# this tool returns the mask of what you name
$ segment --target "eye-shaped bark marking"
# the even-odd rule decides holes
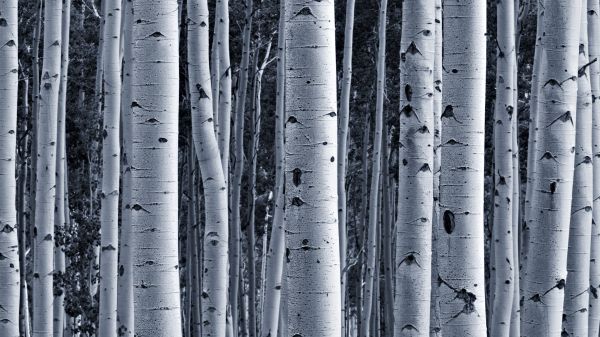
[[[448,210],[446,210],[443,215],[443,225],[445,230],[447,234],[452,234],[455,228],[455,217],[452,211]]]
[[[569,111],[567,111],[564,113],[549,124],[547,127],[551,126],[555,123],[559,121],[565,123],[569,121],[570,121],[573,126],[574,126],[574,124],[571,112]]]

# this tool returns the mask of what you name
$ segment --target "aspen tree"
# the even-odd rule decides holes
[[[533,183],[530,209],[531,221],[527,254],[526,273],[523,277],[523,302],[521,313],[521,335],[525,337],[536,336],[558,336],[561,332],[565,280],[567,275],[567,254],[571,208],[575,151],[575,114],[577,102],[578,47],[579,41],[581,1],[546,0],[544,5],[545,13],[543,28],[544,36],[539,82],[538,115],[538,129],[536,134],[535,165],[536,176]]]
[[[54,221],[56,166],[57,121],[61,66],[61,43],[62,0],[47,0],[44,9],[44,44],[42,73],[39,96],[39,112],[37,130],[37,154],[35,211],[36,217],[34,231],[34,243],[35,249],[33,275],[33,337],[50,336],[53,332],[52,310],[53,304],[53,279]]]
[[[120,138],[121,76],[120,40],[121,16],[121,0],[108,0],[104,6],[104,17],[105,23],[103,33],[103,95],[104,99],[103,106],[104,113],[103,124],[102,167],[103,167],[100,220],[101,224],[100,294],[99,315],[99,333],[103,336],[117,336],[117,309],[118,249],[119,188],[120,176]]]
[[[203,182],[205,201],[205,232],[203,246],[203,284],[201,298],[202,322],[202,336],[225,336],[226,328],[227,293],[227,268],[228,226],[227,191],[224,169],[221,164],[217,139],[214,132],[211,97],[212,93],[209,61],[208,28],[209,14],[207,0],[188,1],[188,68],[190,79],[190,93],[192,109],[192,130],[194,145],[198,159]]]
[[[0,158],[4,159],[0,163],[0,186],[2,193],[0,200],[0,306],[0,336],[15,337],[19,336],[20,277],[19,270],[26,265],[20,266],[19,259],[16,200],[17,184],[15,177],[17,117],[18,75],[18,17],[17,10],[18,2],[14,0],[0,0],[0,51],[0,114]]]
[[[440,199],[440,225],[438,229],[438,274],[437,283],[443,336],[482,336],[486,334],[484,267],[483,201],[484,197],[484,122],[485,90],[485,47],[486,9],[484,0],[470,0],[458,2],[444,2],[443,15],[444,28],[443,91],[443,100],[441,150]]]
[[[396,228],[396,282],[394,299],[395,311],[394,332],[400,336],[428,336],[430,320],[432,229],[433,206],[434,124],[434,82],[433,73],[435,62],[435,0],[416,2],[403,2],[403,29],[400,54],[401,92],[399,168],[398,218]]]
[[[218,105],[218,113],[215,112],[220,122],[218,129],[218,141],[225,181],[228,182],[229,177],[229,157],[230,135],[231,102],[232,92],[232,86],[229,43],[229,0],[219,0],[217,3],[219,16],[217,17],[219,26],[217,31],[218,49],[218,82],[219,86]]]
[[[369,207],[368,239],[366,248],[367,256],[365,287],[363,300],[362,329],[361,336],[369,336],[369,329],[376,325],[376,322],[372,322],[371,318],[373,311],[373,302],[377,297],[374,293],[375,283],[378,279],[377,275],[379,270],[378,257],[379,234],[378,227],[380,211],[379,207],[380,195],[379,191],[380,185],[382,137],[384,106],[385,76],[386,25],[387,23],[387,0],[381,0],[379,8],[378,38],[377,71],[376,116],[372,157],[373,167],[371,173],[371,181]]]
[[[122,162],[122,179],[121,228],[119,247],[119,254],[117,312],[117,327],[119,336],[129,337],[134,336],[133,278],[132,267],[131,206],[131,182],[132,126],[131,97],[132,45],[132,36],[131,28],[133,24],[133,9],[131,0],[124,0],[123,5],[122,21],[124,26],[123,33],[123,53],[121,111],[122,116],[121,120],[122,148],[121,154]]]
[[[592,137],[592,99],[589,73],[587,18],[587,6],[581,5],[579,56],[579,66],[577,86],[576,138],[572,201],[568,244],[567,271],[563,309],[563,327],[562,335],[571,336],[588,336],[588,317],[589,297],[588,292],[590,285],[590,255],[593,195]]]
[[[287,266],[288,336],[341,336],[339,246],[338,238],[336,157],[337,151],[336,75],[335,44],[334,1],[325,2],[286,1],[285,14],[286,44],[285,49],[286,71],[285,101],[286,121],[285,154],[286,208],[286,254]]]
[[[513,199],[513,158],[512,154],[513,146],[513,118],[515,118],[514,81],[516,62],[514,11],[514,0],[505,0],[497,3],[497,62],[496,85],[496,97],[494,113],[494,209],[492,243],[494,247],[494,257],[495,273],[491,331],[493,336],[509,336],[510,332],[514,283],[514,268],[518,267],[513,258],[513,205],[519,201]]]
[[[133,241],[132,257],[135,312],[134,316],[136,334],[142,336],[156,336],[173,337],[182,336],[179,324],[181,320],[180,306],[178,260],[178,191],[177,176],[178,140],[179,44],[177,0],[148,0],[133,2],[132,60],[131,101],[130,105],[132,114],[131,131],[132,137],[131,160],[131,234]]]
[[[600,2],[597,0],[587,0],[589,47],[589,60],[598,60],[591,64],[589,71],[592,96],[592,123],[593,199],[593,215],[591,236],[590,267],[590,273],[588,333],[589,336],[597,336],[600,332],[600,297],[598,293],[600,286],[600,232],[599,228],[600,220],[600,100],[597,98],[600,97],[600,42],[598,39],[600,36]]]

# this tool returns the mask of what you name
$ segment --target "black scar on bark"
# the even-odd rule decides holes
[[[557,185],[557,181],[556,183],[555,181],[550,184],[550,193],[553,194],[556,192]]]
[[[200,84],[196,84],[196,89],[198,90],[199,96],[199,100],[209,98],[209,97],[204,90]]]
[[[165,37],[162,33],[157,31],[157,32],[152,33],[150,36],[151,37],[159,38],[160,37]]]
[[[455,218],[453,212],[449,210],[446,210],[443,215],[443,225],[445,230],[448,234],[452,234],[455,228]]]
[[[453,106],[451,105],[447,105],[444,110],[441,116],[441,118],[453,118],[456,122],[461,123],[456,117],[453,110]]]
[[[405,94],[407,101],[411,102],[410,101],[412,100],[412,92],[413,94],[412,87],[408,84],[406,84],[405,87]]]
[[[431,172],[431,169],[428,163],[424,163],[426,164],[423,164],[421,168],[418,170],[421,172],[427,172],[427,171]]]
[[[551,153],[547,151],[543,155],[540,159],[552,159],[556,161],[556,160],[555,156]]]
[[[290,260],[290,256],[291,252],[289,248],[286,248],[286,260],[288,263],[292,260]]]
[[[313,11],[309,8],[311,7],[304,7],[294,15],[294,17],[299,16],[313,16],[314,18],[318,18],[311,12]]]
[[[303,205],[304,203],[304,201],[299,197],[294,197],[292,200],[292,205],[297,206],[298,206],[298,207]]]
[[[574,124],[571,112],[570,111],[566,111],[566,112],[557,118],[548,125],[548,127],[559,121],[565,123],[569,121],[570,121],[573,126]]]
[[[0,18],[0,26],[2,27],[6,27],[7,25],[7,20],[4,18]]]
[[[418,129],[417,128],[417,132],[422,133],[420,134],[430,133],[430,132],[427,126],[425,125],[424,125]]]
[[[301,180],[302,172],[299,168],[295,168],[292,172],[292,181],[295,186],[299,186],[301,184]]]

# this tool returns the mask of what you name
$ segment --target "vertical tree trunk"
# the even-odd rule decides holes
[[[121,153],[122,163],[121,230],[119,253],[117,312],[117,326],[119,336],[128,337],[134,336],[133,277],[132,270],[131,203],[131,179],[132,129],[131,98],[132,46],[131,28],[133,24],[133,9],[131,0],[124,0],[122,20],[127,28],[123,30],[123,56],[121,110],[121,119],[122,149]]]
[[[99,318],[99,334],[106,337],[117,336],[117,313],[118,245],[119,194],[120,170],[120,118],[121,96],[121,74],[120,41],[121,15],[121,0],[108,0],[104,7],[103,52],[103,78],[104,102],[103,107],[104,111],[102,156],[103,168],[100,221],[101,225],[100,293]]]
[[[518,267],[518,262],[513,261],[513,207],[519,200],[513,200],[513,158],[512,154],[513,146],[513,120],[516,110],[514,96],[514,68],[516,64],[514,9],[514,0],[506,0],[497,4],[497,61],[496,84],[496,97],[494,113],[494,205],[492,243],[494,247],[494,262],[495,268],[493,294],[492,324],[491,328],[492,336],[509,336],[510,332],[513,295],[514,289],[514,269]]]
[[[216,3],[219,5],[218,14],[219,12],[218,22],[220,25],[217,30],[218,34],[218,57],[219,63],[218,67],[219,85],[218,106],[218,119],[220,122],[218,130],[218,141],[225,182],[229,181],[229,157],[230,135],[231,102],[232,92],[232,84],[229,45],[229,0],[221,0]]]
[[[435,64],[435,1],[403,2],[403,30],[401,42],[401,94],[400,129],[398,218],[396,232],[396,264],[395,311],[395,333],[402,335],[428,336],[430,321],[432,232],[433,203],[433,175],[434,155],[433,150],[435,126],[434,121],[434,83],[433,72]]]
[[[577,59],[580,24],[580,11],[581,1],[545,0],[544,36],[543,61],[539,79],[540,87],[538,105],[539,111],[538,122],[539,128],[536,136],[535,163],[536,177],[532,185],[530,235],[528,245],[526,272],[522,280],[524,301],[521,313],[521,335],[526,337],[535,336],[558,336],[561,332],[561,323],[565,281],[567,274],[567,255],[574,169],[575,123],[575,114],[577,102]]]
[[[285,103],[287,119],[286,124],[285,163],[286,171],[286,218],[287,222],[286,243],[288,294],[288,336],[341,336],[339,245],[338,237],[336,157],[337,151],[336,77],[334,10],[334,2],[308,3],[299,0],[287,1],[285,10],[286,44],[286,94]]]
[[[0,125],[1,129],[0,146],[0,158],[4,159],[0,163],[0,187],[2,191],[0,202],[0,306],[0,336],[15,337],[19,336],[19,319],[20,285],[19,240],[18,236],[16,202],[17,183],[15,177],[17,118],[18,79],[18,42],[17,38],[18,22],[17,7],[19,3],[15,0],[0,0],[0,46],[0,76]]]
[[[600,97],[600,3],[596,0],[587,0],[588,20],[589,48],[589,60],[598,60],[590,65],[590,79],[592,95],[595,99],[592,99],[592,124],[593,180],[593,214],[590,261],[590,280],[588,332],[588,336],[595,336],[599,335],[600,325],[600,297],[598,293],[600,289],[600,232],[599,228],[600,224],[600,100],[596,99]]]
[[[71,4],[70,0],[63,1],[62,16],[62,22],[61,69],[58,108],[57,128],[56,171],[54,222],[55,231],[57,239],[54,250],[54,273],[56,276],[54,288],[53,321],[53,337],[62,337],[64,333],[65,315],[64,316],[65,281],[63,276],[66,270],[64,249],[65,243],[66,224],[65,211],[67,205],[65,205],[66,185],[66,175],[67,165],[65,157],[66,153],[66,106],[69,58],[69,42],[70,14]]]
[[[132,115],[131,188],[131,233],[133,241],[133,274],[136,334],[143,336],[181,336],[180,321],[181,323],[178,262],[177,168],[179,69],[177,0],[148,0],[133,3],[133,40],[132,56],[131,111]]]
[[[562,336],[588,336],[588,320],[589,294],[586,294],[590,288],[590,261],[593,189],[592,142],[592,99],[588,63],[588,37],[587,4],[581,6],[581,18],[579,48],[579,66],[577,86],[576,139],[571,215],[569,233],[567,264],[567,277],[565,287],[562,322]]]
[[[339,115],[338,136],[338,160],[337,164],[338,188],[338,207],[340,250],[341,292],[342,328],[344,336],[347,322],[346,301],[346,293],[348,273],[347,267],[347,207],[346,186],[347,154],[348,148],[347,144],[350,112],[350,95],[352,74],[353,39],[355,0],[346,0],[345,20],[343,62],[342,68],[343,74],[341,88]]]
[[[365,293],[363,299],[363,311],[362,336],[369,336],[369,330],[372,326],[376,326],[376,322],[371,322],[371,316],[373,311],[374,289],[374,284],[378,274],[379,269],[378,258],[378,252],[379,234],[378,227],[380,211],[379,206],[380,195],[379,190],[380,185],[381,165],[382,132],[383,126],[385,79],[386,24],[387,22],[387,0],[381,0],[379,8],[378,40],[377,69],[376,115],[372,157],[373,167],[371,174],[371,181],[369,207],[368,242],[366,247],[367,259],[365,286]]]
[[[393,293],[394,289],[394,277],[393,272],[395,269],[392,254],[393,236],[392,232],[393,230],[394,220],[391,211],[395,206],[391,203],[392,198],[390,194],[391,184],[389,171],[390,153],[390,139],[387,126],[384,125],[382,132],[382,179],[381,183],[382,187],[382,212],[381,235],[383,262],[384,278],[384,285],[382,295],[385,307],[383,309],[384,314],[383,325],[385,337],[393,337],[394,313],[394,297]],[[384,112],[384,121],[388,121],[388,114]]]
[[[53,300],[53,273],[54,265],[53,261],[54,239],[54,213],[55,201],[57,121],[61,66],[61,32],[62,0],[48,0],[45,5],[44,46],[42,74],[39,98],[39,116],[37,128],[37,145],[36,192],[35,203],[36,221],[34,231],[34,243],[35,247],[33,285],[33,336],[48,336],[52,334],[53,328],[52,314]]]
[[[33,31],[32,52],[32,100],[33,110],[31,123],[32,125],[32,137],[30,155],[31,159],[30,164],[29,182],[30,186],[29,207],[30,207],[29,228],[32,229],[35,227],[35,203],[36,182],[37,176],[36,172],[37,164],[37,136],[39,132],[37,127],[39,118],[40,72],[39,65],[40,67],[39,53],[40,37],[42,29],[43,0],[37,0],[36,6],[38,6],[36,24]],[[30,235],[31,255],[34,256],[35,247],[34,243],[33,230],[30,230]]]
[[[485,49],[486,7],[483,1],[445,2],[443,11],[444,37],[443,81],[444,85],[442,122],[440,192],[440,211],[442,220],[438,230],[438,290],[443,334],[449,336],[485,336],[486,330],[484,272],[484,235],[483,230],[484,214],[483,210],[484,190],[484,123],[486,54]]]
[[[203,284],[201,297],[202,321],[202,336],[209,336],[224,337],[226,332],[227,286],[228,211],[227,204],[227,185],[224,168],[221,164],[217,139],[214,132],[211,98],[212,93],[209,60],[208,33],[208,8],[206,0],[188,1],[188,66],[192,112],[192,131],[195,149],[198,157],[204,189],[205,213],[205,231],[203,247]]]

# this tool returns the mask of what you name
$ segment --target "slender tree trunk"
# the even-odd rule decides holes
[[[519,262],[513,261],[513,205],[519,201],[513,199],[513,144],[513,118],[515,118],[514,81],[514,69],[516,62],[514,11],[514,0],[507,0],[497,4],[497,62],[496,85],[496,99],[494,113],[494,206],[492,242],[494,246],[494,263],[495,267],[493,295],[492,323],[491,330],[493,336],[500,337],[504,336],[508,337],[510,333],[512,306],[514,287],[514,276],[513,269],[517,268]]]
[[[324,2],[316,5],[297,0],[286,2],[285,12],[286,42],[286,94],[285,103],[287,119],[286,124],[285,163],[286,171],[286,218],[287,222],[286,243],[288,294],[288,336],[341,336],[339,249],[337,207],[337,186],[335,157],[337,153],[336,75],[335,56],[334,2]],[[314,44],[321,48],[312,48]]]
[[[0,124],[2,137],[0,137],[0,158],[4,159],[0,162],[0,187],[2,191],[0,202],[0,306],[0,335],[8,337],[19,337],[19,323],[20,285],[19,241],[17,223],[16,195],[17,191],[16,170],[17,101],[18,95],[18,17],[17,10],[18,2],[14,0],[1,0],[0,5],[0,44],[4,47],[0,48],[0,108]]]
[[[131,28],[133,24],[133,9],[131,0],[125,0],[123,4],[123,21],[125,27],[130,27],[123,30],[123,57],[121,111],[122,116],[121,120],[122,148],[121,155],[122,161],[121,232],[119,250],[119,255],[117,311],[117,322],[118,335],[124,337],[134,336],[133,277],[132,270],[131,203],[131,180],[132,128],[131,99],[132,63]]]
[[[562,322],[562,335],[569,336],[588,336],[588,317],[589,297],[587,293],[590,288],[590,261],[593,189],[592,142],[592,99],[589,72],[587,17],[587,4],[581,7],[581,18],[579,48],[579,66],[577,86],[576,139],[571,216],[569,234],[567,264],[567,277],[565,287]]]
[[[393,285],[394,281],[394,264],[392,255],[393,235],[392,236],[394,218],[392,218],[391,209],[395,207],[391,202],[390,187],[391,184],[389,171],[390,153],[390,139],[388,133],[388,128],[384,125],[382,132],[382,179],[381,183],[382,187],[382,213],[381,236],[383,261],[384,281],[384,285],[382,294],[384,303],[383,313],[384,333],[385,337],[393,337],[394,311],[394,298],[393,293],[394,289]],[[388,121],[388,115],[384,111],[384,121]]]
[[[227,203],[227,185],[224,168],[221,164],[217,139],[214,134],[211,98],[207,95],[212,94],[209,61],[208,32],[208,8],[206,0],[188,1],[188,70],[190,78],[190,93],[192,108],[192,129],[194,144],[198,158],[203,182],[205,207],[205,231],[203,247],[203,284],[201,298],[202,317],[203,325],[201,335],[223,337],[226,333],[227,281],[228,214]]]
[[[220,5],[218,21],[220,25],[218,29],[218,45],[219,49],[218,54],[219,85],[218,106],[218,119],[220,123],[218,130],[218,141],[225,182],[228,183],[229,177],[229,158],[230,136],[231,103],[232,93],[232,84],[229,45],[229,0],[219,0],[216,5]]]
[[[401,102],[400,121],[399,176],[398,219],[396,231],[396,253],[395,330],[397,334],[405,336],[411,335],[428,336],[430,322],[432,229],[433,205],[433,175],[434,155],[433,151],[434,137],[434,84],[433,71],[435,62],[435,19],[435,0],[415,2],[403,2],[403,31],[401,45]]]
[[[525,337],[536,336],[558,336],[561,332],[561,326],[565,281],[567,274],[567,254],[573,183],[575,134],[575,116],[577,97],[577,56],[579,40],[581,1],[546,0],[545,5],[543,61],[539,79],[540,87],[538,105],[539,110],[538,123],[540,127],[536,135],[535,165],[536,177],[533,183],[531,199],[531,219],[528,256],[525,275],[522,280],[524,300],[521,313],[521,335]]]
[[[366,249],[367,255],[367,260],[365,286],[365,294],[363,298],[363,309],[362,336],[369,336],[370,326],[376,326],[376,322],[371,322],[371,318],[374,295],[374,283],[378,274],[379,266],[377,257],[379,237],[378,227],[379,219],[379,204],[380,196],[379,192],[381,169],[381,157],[384,104],[385,78],[386,23],[387,23],[387,0],[381,0],[379,8],[378,46],[377,67],[377,78],[376,111],[373,153],[372,157],[373,167],[371,174],[371,183],[369,207],[368,241]]]
[[[119,190],[120,172],[120,118],[121,96],[121,74],[120,41],[121,13],[121,0],[108,0],[105,5],[104,21],[103,66],[103,84],[104,96],[103,113],[104,118],[103,127],[102,164],[103,169],[101,201],[101,250],[100,273],[99,335],[107,337],[117,336],[117,319],[118,247]]]
[[[588,336],[598,336],[600,332],[600,297],[598,292],[600,289],[600,232],[599,228],[600,222],[600,100],[596,98],[600,97],[600,4],[597,0],[587,0],[588,20],[589,48],[589,60],[598,60],[590,65],[590,79],[592,95],[592,117],[593,185],[593,216],[591,238],[589,304]]]
[[[275,205],[270,243],[267,255],[264,307],[261,320],[261,337],[275,337],[279,328],[281,301],[281,294],[284,258],[285,254],[285,225],[283,217],[284,207],[284,128],[285,116],[284,112],[285,80],[285,31],[283,12],[286,5],[281,1],[278,36],[277,90],[276,95],[275,128]]]
[[[348,0],[346,3],[345,20],[343,62],[342,68],[343,72],[340,101],[338,133],[338,161],[337,166],[338,174],[338,207],[339,227],[340,249],[341,293],[342,327],[343,334],[345,334],[348,313],[346,311],[346,291],[348,274],[347,265],[347,208],[346,185],[347,155],[348,147],[347,145],[350,113],[350,95],[352,76],[353,32],[354,24],[355,0]]]
[[[135,327],[137,336],[181,336],[179,325],[181,321],[178,262],[177,167],[179,70],[177,1],[149,0],[142,2],[133,2],[133,24],[132,41],[135,46],[132,51],[131,111],[132,115],[131,188],[131,233],[133,241],[132,256],[135,312]]]
[[[57,121],[61,67],[61,34],[62,0],[50,0],[45,3],[44,48],[44,56],[40,92],[37,144],[36,193],[35,202],[36,222],[34,230],[35,252],[34,259],[33,292],[33,336],[48,336],[52,334],[53,328],[52,314],[53,300],[53,273],[54,265],[53,261],[54,239],[54,213],[55,201]]]
[[[449,336],[484,336],[486,332],[484,271],[484,235],[483,231],[484,213],[483,209],[484,191],[484,130],[485,76],[486,59],[485,50],[486,7],[483,1],[445,2],[443,14],[444,26],[444,38],[443,81],[444,85],[442,122],[440,192],[440,211],[442,220],[438,230],[438,290],[443,334]]]
[[[33,236],[33,229],[35,226],[35,203],[36,182],[37,176],[36,172],[37,164],[37,142],[39,113],[40,81],[40,67],[39,53],[40,37],[42,29],[43,0],[37,0],[36,6],[38,6],[36,24],[33,31],[32,52],[32,100],[33,110],[31,123],[32,127],[31,131],[32,135],[30,155],[30,171],[29,175],[30,193],[29,199],[30,215],[29,222],[30,234],[31,255],[34,256],[35,246],[33,243],[35,239]]]

